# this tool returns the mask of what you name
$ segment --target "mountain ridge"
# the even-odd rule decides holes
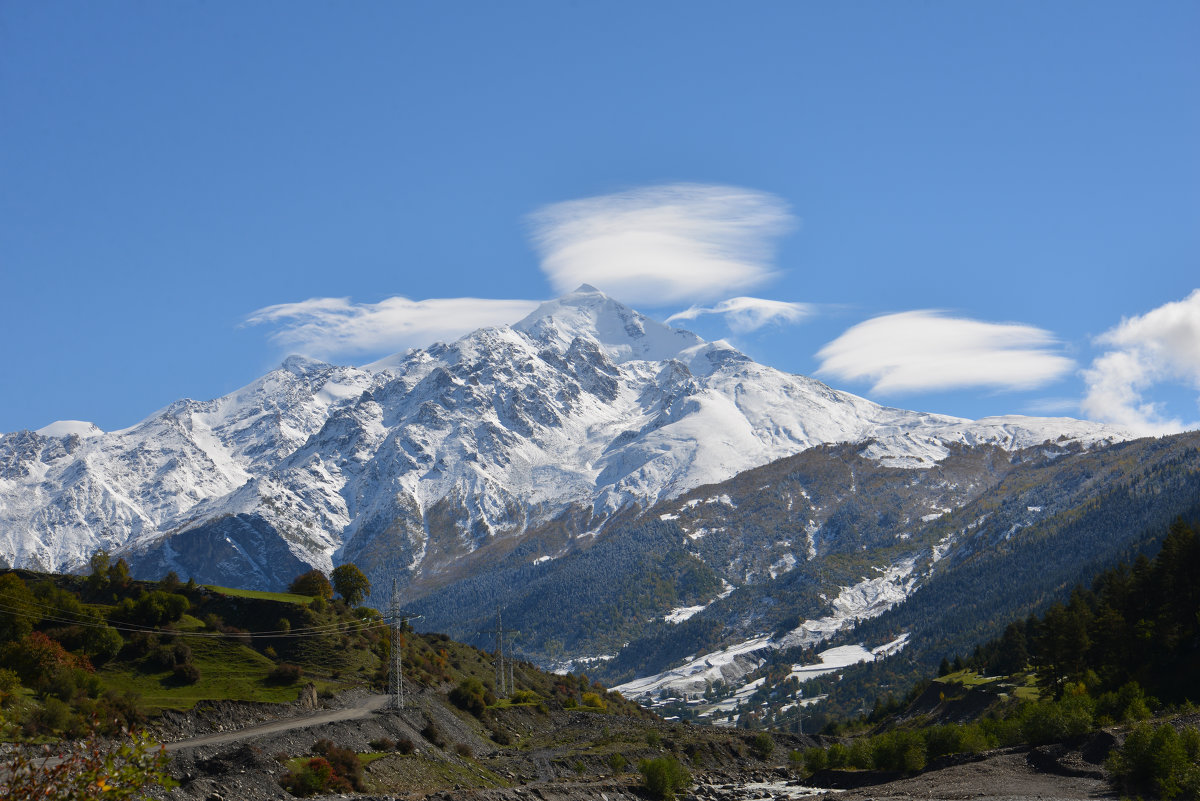
[[[296,357],[239,390],[211,401],[181,400],[121,431],[52,437],[22,431],[0,437],[0,555],[15,565],[60,569],[80,566],[97,547],[127,552],[132,563],[197,574],[223,564],[222,580],[275,588],[291,577],[270,566],[285,554],[288,572],[299,562],[328,570],[336,563],[376,552],[375,574],[436,572],[495,538],[515,537],[573,508],[589,508],[599,523],[631,503],[645,506],[819,444],[863,441],[871,459],[914,469],[936,463],[953,443],[994,443],[1011,450],[1062,437],[1089,445],[1128,438],[1124,431],[1066,418],[993,418],[976,421],[888,408],[806,378],[758,364],[728,345],[658,323],[585,285],[509,326],[478,329],[456,341],[403,352],[358,369]],[[189,537],[207,544],[183,560]]]

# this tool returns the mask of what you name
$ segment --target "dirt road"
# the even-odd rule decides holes
[[[340,721],[352,720],[365,718],[386,706],[389,695],[368,695],[355,705],[347,708],[327,711],[301,717],[289,718],[230,731],[214,733],[168,743],[164,747],[168,752],[189,748],[227,744],[263,736]]]

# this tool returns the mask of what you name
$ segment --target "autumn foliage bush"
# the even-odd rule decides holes
[[[64,743],[56,752],[47,747],[45,757],[59,757],[61,761],[54,765],[45,758],[31,759],[17,751],[0,766],[0,797],[12,801],[122,801],[144,796],[144,791],[155,784],[169,787],[173,784],[168,773],[169,758],[162,747],[152,743],[144,733],[129,730],[122,742],[114,747],[100,738],[98,726],[93,722],[92,731],[86,739],[73,745]]]

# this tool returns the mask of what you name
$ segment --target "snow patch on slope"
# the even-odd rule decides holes
[[[885,568],[875,568],[879,575],[842,589],[832,603],[832,615],[809,621],[776,639],[761,634],[715,652],[690,659],[685,664],[660,673],[633,680],[613,688],[630,698],[643,699],[659,697],[667,690],[690,697],[702,695],[708,685],[719,680],[732,685],[765,663],[766,651],[814,645],[827,639],[856,621],[878,616],[906,598],[916,588],[915,557]],[[844,656],[852,652],[837,652]],[[899,641],[901,648],[906,636]]]

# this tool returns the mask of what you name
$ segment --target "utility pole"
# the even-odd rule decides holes
[[[404,710],[404,695],[402,675],[402,618],[400,612],[398,588],[398,582],[394,575],[389,614],[391,629],[391,664],[389,674],[389,708],[396,710]]]
[[[511,655],[512,647],[508,648],[510,652],[507,662],[507,670],[504,648],[504,640],[505,636],[511,637],[519,633],[515,631],[505,631],[503,627],[501,610],[497,609],[497,629],[488,632],[496,634],[496,684],[497,692],[500,697],[507,697],[515,688],[513,676],[513,660]]]
[[[392,650],[389,671],[388,708],[402,711],[405,707],[405,694],[402,671],[403,635],[403,626],[405,622],[422,618],[422,615],[405,614],[401,611],[397,578],[393,578],[392,596],[389,606],[388,618],[391,630]]]

